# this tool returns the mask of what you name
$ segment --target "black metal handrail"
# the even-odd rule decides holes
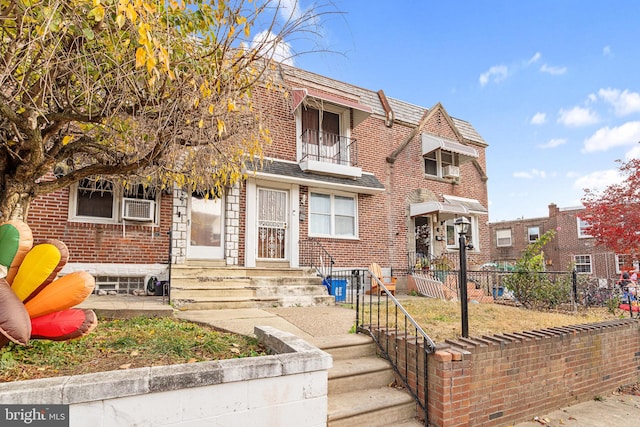
[[[350,283],[350,292],[347,292],[346,303],[355,304],[356,316],[356,331],[370,335],[383,355],[390,363],[397,376],[402,382],[424,413],[425,421],[425,426],[428,426],[428,391],[427,364],[428,354],[435,352],[436,348],[435,344],[432,340],[391,293],[383,282],[373,275],[371,271],[367,269],[341,272],[335,272],[331,279],[336,280],[344,273],[344,280]],[[409,370],[415,370],[415,382],[409,381]],[[367,286],[367,276],[373,286]],[[403,346],[399,346],[399,339],[403,342]]]
[[[317,239],[310,238],[300,241],[300,265],[303,267],[309,267],[316,270],[316,273],[324,279],[332,277],[332,272],[335,261],[331,255]]]
[[[302,149],[302,153],[301,160],[312,160],[349,166],[356,166],[358,163],[358,156],[357,143],[356,139],[313,129],[305,129],[301,135]]]

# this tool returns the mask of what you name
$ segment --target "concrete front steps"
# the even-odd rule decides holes
[[[334,297],[328,294],[321,278],[304,269],[278,268],[261,267],[257,268],[210,266],[200,264],[172,266],[171,277],[171,301],[175,308],[182,310],[286,307],[328,305],[335,303]]]
[[[327,427],[351,427],[402,426],[411,427],[424,425],[416,419],[416,402],[406,390],[396,388],[393,370],[389,362],[377,356],[375,344],[369,336],[358,334],[348,334],[339,336],[317,337],[312,340],[313,344],[332,355],[333,365],[328,374],[328,414]]]

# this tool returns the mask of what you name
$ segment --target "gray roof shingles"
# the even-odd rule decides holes
[[[385,112],[378,97],[377,91],[362,88],[297,68],[288,66],[283,66],[284,73],[290,78],[304,82],[308,82],[333,89],[339,92],[344,93],[357,98],[359,102],[372,108],[374,114],[385,116]],[[417,125],[428,109],[410,103],[387,97],[389,103],[393,111],[396,120],[412,124]],[[486,142],[469,122],[451,117],[454,123],[460,133],[465,139],[485,145],[488,144]]]

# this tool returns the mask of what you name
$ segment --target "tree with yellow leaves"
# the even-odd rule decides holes
[[[247,162],[260,161],[262,146],[270,141],[268,126],[255,104],[255,90],[269,90],[276,48],[295,34],[313,32],[319,17],[330,12],[317,7],[310,11],[290,13],[281,24],[278,18],[290,3],[271,0],[0,0],[0,221],[17,217],[25,218],[30,204],[35,197],[66,187],[87,177],[104,177],[123,186],[133,183],[168,189],[175,184],[192,191],[207,191],[234,184],[242,179]],[[254,37],[258,30],[265,30],[261,37]]]

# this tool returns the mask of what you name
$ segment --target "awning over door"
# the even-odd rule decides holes
[[[356,101],[343,98],[337,96],[307,88],[292,89],[293,109],[294,112],[306,98],[309,97],[325,101],[334,104],[371,114],[373,112],[372,108]]]
[[[435,150],[440,149],[459,154],[460,158],[460,164],[479,157],[477,150],[474,148],[455,141],[424,133],[422,135],[422,155],[425,155]]]
[[[437,213],[440,219],[447,219],[462,216],[468,216],[474,214],[486,214],[488,211],[483,205],[476,200],[471,199],[457,200],[446,200],[443,202],[432,201],[410,204],[410,216],[413,217]]]

